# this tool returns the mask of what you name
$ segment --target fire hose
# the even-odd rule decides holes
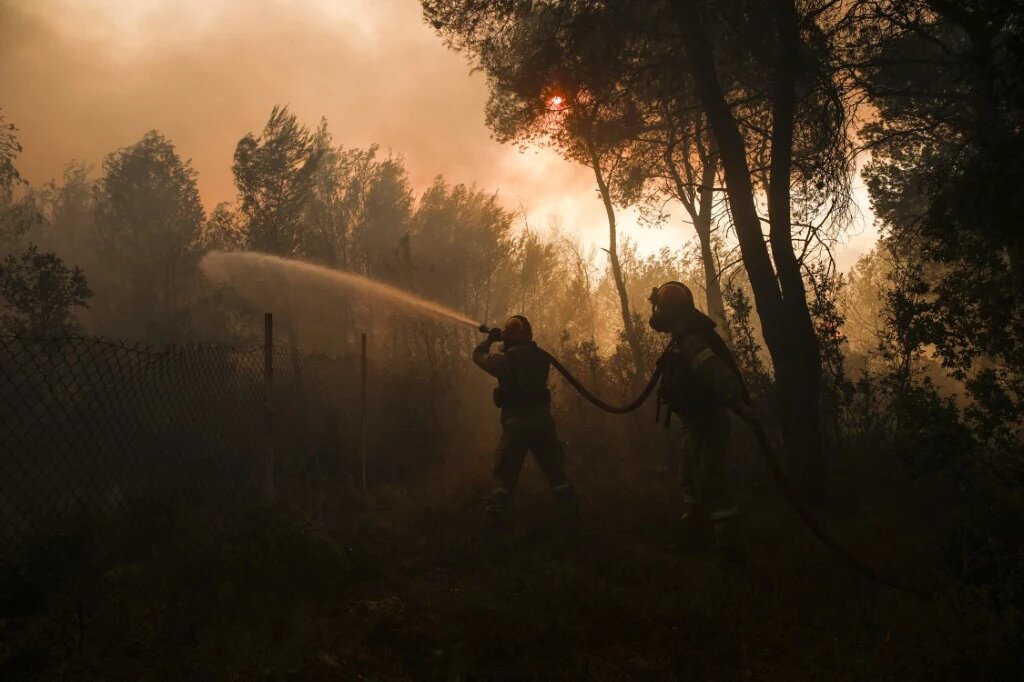
[[[769,470],[783,495],[803,522],[822,544],[864,576],[882,585],[922,598],[931,597],[931,592],[897,579],[880,574],[876,569],[846,549],[800,501],[789,480],[784,473],[779,459],[761,422],[752,411],[744,413],[733,407],[733,412],[751,429],[766,461]],[[624,414],[637,410],[651,394],[661,378],[663,361],[674,347],[671,341],[658,360],[652,376],[637,398],[627,404],[618,406],[605,402],[588,390],[567,368],[548,352],[543,351],[550,363],[582,397],[600,409],[613,414]],[[492,329],[482,324],[478,329],[483,333],[491,333]]]

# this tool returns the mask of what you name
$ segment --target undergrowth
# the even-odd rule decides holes
[[[381,487],[366,496],[331,499],[315,510],[300,505],[248,508],[147,501],[112,525],[67,534],[4,575],[0,677],[7,680],[545,679],[627,680],[632,679],[1010,679],[1020,672],[1020,655],[1010,639],[1012,612],[997,607],[985,590],[957,585],[940,563],[937,544],[922,530],[944,498],[926,487],[902,488],[903,499],[882,488],[830,521],[840,536],[858,552],[937,589],[937,596],[924,601],[865,581],[815,543],[769,485],[755,485],[748,502],[749,559],[745,569],[722,571],[686,549],[676,536],[677,491],[671,476],[662,469],[623,466],[581,473],[582,513],[576,529],[565,528],[536,471],[528,467],[511,521],[501,534],[492,532],[482,519],[483,471],[461,482],[436,479],[409,489]]]

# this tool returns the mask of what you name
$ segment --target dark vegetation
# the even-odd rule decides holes
[[[914,0],[723,2],[493,2],[424,0],[426,20],[489,77],[488,123],[504,142],[548,144],[591,169],[608,217],[607,255],[587,253],[571,236],[526,230],[494,193],[440,179],[416,197],[397,155],[338,145],[325,122],[310,130],[287,108],[275,108],[263,130],[240,138],[233,163],[238,202],[204,211],[189,162],[157,131],[107,157],[98,169],[74,161],[60,181],[28,188],[14,166],[20,149],[13,125],[0,129],[0,333],[26,340],[88,334],[169,344],[206,341],[242,346],[259,344],[263,308],[279,314],[282,344],[351,357],[368,331],[374,364],[370,491],[357,491],[353,451],[338,471],[317,471],[315,447],[298,439],[288,461],[317,474],[273,497],[196,494],[188,499],[135,489],[113,516],[81,516],[28,542],[3,565],[0,664],[4,679],[534,678],[539,679],[1016,679],[1022,675],[1020,618],[1024,580],[1024,409],[1024,251],[1021,196],[1024,16],[1017,2]],[[244,288],[212,284],[197,269],[203,254],[213,249],[262,251],[367,274],[492,323],[515,311],[529,316],[541,342],[601,395],[625,400],[641,385],[663,343],[644,323],[646,292],[668,279],[688,281],[729,342],[805,502],[859,557],[932,593],[924,600],[867,582],[815,543],[775,491],[748,436],[738,426],[732,470],[746,501],[751,561],[743,573],[714,571],[679,545],[672,431],[652,424],[650,412],[615,420],[595,412],[558,383],[555,402],[570,471],[583,492],[583,518],[576,532],[558,526],[535,471],[529,471],[512,528],[501,537],[486,533],[480,513],[496,426],[486,380],[468,363],[471,333],[400,315],[357,299],[334,307],[298,289],[261,301]],[[866,178],[882,239],[849,273],[837,273],[830,255],[852,222],[851,177],[868,150]],[[694,224],[697,241],[645,258],[617,230],[616,211],[637,205],[655,226],[678,205]]]

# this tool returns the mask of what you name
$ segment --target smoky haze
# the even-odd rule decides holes
[[[1024,3],[1001,0],[718,0],[0,0],[0,679],[293,680],[366,679],[822,679],[824,669],[852,679],[1024,679],[1024,589],[1024,156]]]
[[[288,104],[308,126],[326,116],[337,140],[348,147],[378,144],[405,157],[413,186],[421,191],[436,175],[501,191],[505,205],[526,211],[542,228],[556,214],[567,229],[583,231],[587,239],[601,239],[603,214],[588,169],[573,166],[546,150],[519,151],[491,140],[482,116],[487,87],[481,74],[472,74],[465,60],[446,49],[422,21],[419,3],[414,0],[352,2],[243,0],[122,0],[75,2],[68,0],[1,0],[0,5],[0,80],[4,85],[3,108],[17,126],[25,150],[17,165],[33,185],[57,177],[70,158],[98,165],[107,152],[136,142],[147,130],[157,129],[173,140],[182,155],[193,160],[205,206],[235,199],[230,162],[239,137],[261,128],[273,104]]]

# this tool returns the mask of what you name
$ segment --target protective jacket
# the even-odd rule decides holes
[[[474,349],[473,360],[482,369],[498,379],[498,386],[495,392],[495,402],[502,408],[501,421],[502,425],[528,428],[545,428],[551,423],[550,398],[548,383],[550,364],[548,356],[533,341],[508,345],[500,352],[490,352],[491,341],[485,340]]]
[[[663,376],[659,389],[659,398],[671,411],[684,416],[714,410],[725,406],[745,396],[745,389],[733,356],[724,342],[714,330],[715,323],[702,313],[694,309],[687,313],[672,331],[673,339],[672,347],[663,361]]]

